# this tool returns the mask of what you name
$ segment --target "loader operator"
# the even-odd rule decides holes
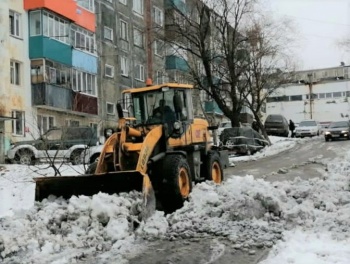
[[[168,124],[168,127],[171,128],[173,124],[176,120],[175,113],[166,103],[164,99],[161,99],[159,102],[159,106],[153,110],[153,118],[155,118],[159,119]]]

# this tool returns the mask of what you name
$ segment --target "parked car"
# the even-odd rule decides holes
[[[289,133],[289,124],[286,118],[282,115],[276,114],[272,114],[274,115],[268,115],[265,121],[265,124],[264,124],[266,132],[268,135],[272,135],[288,137]]]
[[[349,134],[350,128],[350,122],[348,121],[337,121],[331,123],[328,128],[324,133],[325,141],[329,141],[337,139],[346,139],[350,140],[350,132]]]
[[[50,158],[56,161],[66,161],[70,162],[74,165],[81,163],[81,153],[89,146],[93,146],[98,144],[98,139],[94,130],[90,127],[62,127],[60,128],[53,128],[48,131],[37,139],[36,140],[22,141],[12,144],[10,148],[7,152],[7,158],[10,162],[28,165],[33,165],[38,161],[46,161]]]
[[[321,134],[321,126],[318,121],[312,120],[304,120],[300,122],[299,125],[295,130],[295,136],[298,137],[310,137],[317,136]]]
[[[217,135],[220,136],[220,135],[224,129],[229,128],[230,128],[232,127],[231,122],[232,121],[224,121],[222,122],[221,122],[219,126],[217,131]]]
[[[231,152],[238,154],[248,155],[253,154],[268,145],[268,143],[262,136],[262,135],[257,132],[250,127],[234,127],[232,128],[227,128],[221,133],[220,138],[222,144]]]
[[[103,147],[103,145],[96,145],[98,146],[94,146],[84,149],[84,150],[81,154],[81,162],[84,164],[90,164],[96,161],[99,157]]]

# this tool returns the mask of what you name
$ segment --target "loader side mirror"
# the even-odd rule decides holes
[[[121,104],[119,103],[117,103],[116,108],[117,108],[117,112],[119,119],[124,118],[123,110]]]

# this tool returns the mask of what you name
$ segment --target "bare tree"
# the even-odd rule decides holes
[[[240,113],[245,102],[244,97],[244,93],[247,83],[240,81],[249,67],[249,57],[247,37],[243,34],[245,22],[253,13],[256,0],[237,0],[197,1],[195,0],[187,4],[187,11],[182,11],[175,7],[166,15],[167,19],[166,23],[167,29],[165,34],[167,43],[171,44],[177,56],[183,56],[188,63],[190,77],[196,86],[207,93],[210,98],[214,100],[223,112],[231,121],[233,126],[239,126],[240,118]]]
[[[245,88],[243,94],[246,106],[250,109],[264,137],[269,141],[264,127],[261,120],[261,111],[266,103],[266,99],[280,87],[291,80],[295,70],[295,66],[292,62],[290,49],[288,49],[293,41],[286,32],[290,32],[292,29],[290,21],[286,20],[280,20],[276,23],[269,17],[262,16],[253,21],[250,27],[247,28],[246,34],[249,44],[249,63],[242,79]]]

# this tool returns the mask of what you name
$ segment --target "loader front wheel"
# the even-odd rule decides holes
[[[207,180],[214,181],[215,183],[220,184],[223,180],[223,171],[218,153],[212,152],[214,153],[209,153],[202,164],[201,171],[202,169],[202,174],[206,181]]]
[[[184,202],[188,197],[192,189],[192,181],[191,177],[190,170],[188,163],[184,157],[180,155],[170,155],[165,158],[163,165],[164,184],[162,189],[162,199],[161,203],[163,208],[166,213],[170,213],[182,207]]]

